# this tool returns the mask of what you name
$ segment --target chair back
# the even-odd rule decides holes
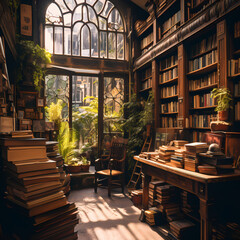
[[[110,159],[113,159],[118,160],[118,163],[115,164],[114,169],[121,171],[124,171],[125,166],[126,152],[126,147],[128,140],[120,137],[116,138],[113,138],[111,142],[110,155]]]

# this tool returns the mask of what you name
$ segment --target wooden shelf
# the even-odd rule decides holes
[[[218,107],[215,105],[213,106],[208,106],[204,107],[192,108],[189,110],[196,110],[209,109]]]
[[[138,37],[148,30],[149,28],[153,26],[153,17],[147,24],[147,21],[144,22],[144,24],[141,24],[145,26],[142,26],[140,30],[136,31],[136,33],[137,37]]]
[[[202,74],[207,73],[209,72],[217,69],[217,64],[219,63],[215,62],[217,63],[214,63],[203,68],[199,69],[196,70],[191,72],[187,73],[187,76],[193,76]]]
[[[209,127],[191,127],[188,129],[197,130],[211,130],[211,128]]]
[[[217,47],[213,47],[215,48],[212,48],[202,53],[200,53],[190,58],[189,60],[193,60],[194,59],[202,56],[207,54],[208,53],[209,53],[217,49]]]
[[[159,71],[161,74],[161,72],[165,72],[172,69],[179,66],[177,65],[179,64],[175,64],[175,65],[169,67]]]
[[[173,83],[177,81],[178,79],[178,77],[171,79],[162,83],[159,83],[159,85],[163,85]]]
[[[172,95],[174,96],[163,97],[160,99],[166,99],[177,98],[179,96],[177,95]]]
[[[205,4],[208,3],[208,0],[204,0],[197,5],[191,8],[191,11],[194,11],[192,12],[196,11],[200,8]]]
[[[178,22],[177,23],[173,25],[162,33],[163,38],[165,34],[175,26],[178,25],[179,28],[180,24],[180,21]],[[177,30],[176,28],[175,30]]]
[[[171,115],[178,114],[178,112],[170,112],[166,113],[160,113],[160,115]]]
[[[162,130],[164,129],[165,130],[180,130],[184,129],[181,127],[174,127],[162,128],[162,127],[157,129]]]
[[[233,53],[235,55],[240,55],[240,49],[238,50]]]
[[[152,89],[152,87],[151,87],[144,89],[140,90],[140,92],[148,91]]]
[[[204,90],[208,90],[212,88],[216,87],[219,85],[216,83],[211,85],[210,85],[199,88],[193,90],[189,90],[190,93],[191,91],[191,93],[200,91]]]
[[[239,77],[240,77],[240,73],[236,74],[228,77],[233,79]]]
[[[141,82],[147,81],[149,79],[153,77],[151,76],[148,77],[143,79],[142,78]]]
[[[152,44],[153,46],[153,41],[150,42],[150,43],[145,46],[146,47],[141,48],[141,52],[142,51],[147,48],[149,48]]]

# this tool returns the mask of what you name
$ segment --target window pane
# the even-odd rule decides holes
[[[53,27],[49,26],[45,26],[45,49],[51,53],[53,53]]]
[[[51,3],[47,9],[45,17],[46,18],[45,21],[48,25],[49,24],[61,25],[63,24],[62,21],[62,16],[60,10],[56,4],[52,3],[52,5]]]
[[[82,19],[82,6],[78,6],[75,10],[73,14],[73,23],[75,23],[77,21],[81,21]]]
[[[85,0],[76,0],[77,4],[80,4],[85,2]]]
[[[97,13],[98,15],[100,13],[104,5],[105,1],[106,0],[98,0],[96,4],[94,6],[95,10]]]
[[[88,7],[89,17],[89,21],[95,23],[96,25],[97,27],[98,25],[98,23],[96,15],[93,9],[89,6]]]
[[[72,14],[70,13],[66,13],[68,14],[64,14],[64,25],[67,26],[71,26],[71,20]]]
[[[106,32],[100,32],[100,57],[102,58],[106,58],[107,56],[107,36]]]
[[[117,34],[117,59],[122,59],[120,60],[124,59],[124,38],[123,34]]]
[[[90,55],[90,35],[88,27],[86,25],[82,28],[81,37],[81,56],[84,56],[89,57]]]
[[[100,30],[105,30],[107,29],[106,25],[107,27],[106,19],[105,19],[101,17],[99,17],[99,26]]]
[[[69,8],[69,9],[73,10],[76,5],[74,0],[65,0],[66,3]]]
[[[116,37],[115,33],[109,33],[108,36],[108,58],[115,59],[116,57]]]
[[[64,54],[69,55],[71,54],[71,29],[69,28],[65,28],[64,31]]]
[[[107,17],[109,13],[113,6],[114,5],[110,2],[108,0],[103,11],[101,14],[102,16]]]
[[[83,22],[87,22],[88,20],[88,14],[87,7],[85,6],[83,6]]]
[[[70,10],[66,7],[66,6],[63,0],[56,0],[54,1],[58,4],[62,11],[64,13]]]
[[[54,51],[55,54],[63,54],[63,28],[61,27],[55,27],[54,48],[55,48]]]
[[[90,28],[91,36],[91,56],[94,57],[98,57],[98,31],[95,25],[93,24],[88,24],[89,28]]]
[[[108,20],[109,24],[110,22],[109,27],[109,29],[112,30],[123,31],[123,25],[122,21],[121,16],[119,13],[119,11],[115,8],[110,14]]]
[[[65,103],[65,105],[62,111],[63,118],[66,119],[68,118],[68,106],[69,90],[68,83],[69,81],[68,76],[58,75],[47,75],[45,79],[46,105],[49,107],[52,102],[57,104],[57,100],[60,99]]]
[[[83,24],[81,23],[76,23],[73,29],[72,42],[72,55],[78,55],[79,57],[80,53],[80,30]]]
[[[95,0],[86,0],[86,4],[87,3],[91,5],[95,5],[93,4],[97,1]]]

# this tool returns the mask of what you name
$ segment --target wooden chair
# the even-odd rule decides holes
[[[110,152],[108,157],[102,158],[95,160],[95,170],[96,168],[95,177],[95,193],[97,193],[97,188],[99,187],[108,188],[108,195],[110,198],[111,194],[111,189],[118,187],[122,187],[122,192],[124,193],[125,170],[126,148],[127,140],[123,138],[113,138],[111,142]]]

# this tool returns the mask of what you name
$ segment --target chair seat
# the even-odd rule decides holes
[[[110,170],[108,169],[104,170],[98,171],[95,173],[103,175],[110,176]],[[124,173],[123,172],[116,170],[112,170],[112,176],[120,175]]]

